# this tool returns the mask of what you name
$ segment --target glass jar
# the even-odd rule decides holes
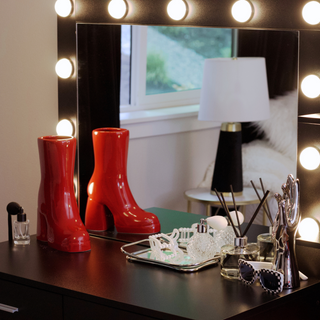
[[[260,252],[260,261],[268,262],[272,262],[274,258],[275,254],[275,240],[270,233],[266,233],[258,235],[257,240],[257,244],[259,248]]]
[[[217,245],[214,239],[207,231],[207,225],[205,225],[205,220],[201,219],[199,224],[197,226],[197,230],[187,244],[187,252],[191,259],[195,262],[199,262],[208,260],[214,258],[214,256],[217,252]]]
[[[247,236],[234,238],[234,245],[230,244],[224,245],[221,249],[221,276],[231,279],[239,279],[239,270],[238,261],[240,258],[245,260],[252,261],[259,261],[259,246],[255,243],[251,243],[247,244]]]

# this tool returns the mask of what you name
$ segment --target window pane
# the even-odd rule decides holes
[[[170,27],[149,26],[147,38],[147,63],[146,86],[146,95],[151,95],[197,89],[201,89],[204,60],[208,58],[223,57],[231,57],[232,51],[232,31],[228,29],[202,28]]]

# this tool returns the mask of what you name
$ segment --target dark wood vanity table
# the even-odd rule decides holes
[[[294,290],[286,290],[278,296],[267,295],[258,284],[248,287],[238,282],[221,278],[219,265],[193,273],[184,273],[146,264],[128,262],[120,249],[122,245],[135,239],[126,239],[126,235],[108,235],[106,240],[91,236],[91,252],[71,254],[57,251],[37,241],[35,236],[31,236],[31,246],[15,247],[6,242],[0,243],[0,303],[19,308],[18,312],[11,314],[0,310],[0,319],[96,319],[100,318],[111,319],[237,319],[283,319],[320,319],[320,279],[310,277],[308,281],[301,282],[301,287]],[[173,230],[172,223],[181,222],[177,227],[197,222],[201,216],[157,208],[149,209],[158,215],[165,233]],[[253,226],[251,236],[261,233],[263,226]]]

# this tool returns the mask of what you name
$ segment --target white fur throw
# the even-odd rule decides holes
[[[252,180],[257,187],[260,187],[259,177],[263,180],[264,187],[274,193],[281,192],[281,185],[286,181],[288,174],[292,174],[296,177],[296,155],[297,133],[297,92],[290,92],[285,96],[270,100],[270,119],[257,123],[258,130],[263,130],[266,135],[266,141],[259,140],[255,140],[247,144],[242,144],[243,180],[244,187],[252,187],[250,181]],[[210,188],[212,180],[214,165],[214,160],[208,167],[203,180],[198,187],[205,187]]]
[[[274,149],[285,155],[295,161],[296,159],[297,131],[297,109],[298,99],[296,91],[292,91],[283,96],[280,96],[275,99],[270,99],[270,118],[264,121],[256,122],[257,129],[265,132],[266,138]]]

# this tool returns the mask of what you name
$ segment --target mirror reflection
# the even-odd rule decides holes
[[[271,115],[269,120],[259,123],[243,123],[243,166],[244,186],[251,187],[250,180],[259,186],[259,178],[263,179],[265,187],[273,192],[279,192],[289,173],[296,174],[297,80],[298,33],[286,31],[244,30],[167,27],[137,27],[133,29],[129,26],[122,26],[121,55],[121,112],[124,113],[163,108],[180,107],[199,104],[200,89],[202,82],[203,63],[205,59],[215,57],[265,57],[266,61]],[[186,211],[186,200],[183,195],[186,190],[198,187],[210,188],[220,124],[212,124],[210,127],[194,130],[189,126],[181,131],[140,136],[130,140],[128,164],[128,177],[132,192],[141,208],[155,207]],[[78,60],[79,74],[82,79],[79,89],[88,91],[81,71],[89,60]],[[82,29],[78,29],[78,38],[83,38],[82,33],[90,28],[110,28],[114,26],[96,26],[84,25]],[[205,214],[202,206],[194,204],[192,212]],[[121,126],[129,129],[133,126],[132,121],[122,121]],[[80,176],[80,186],[85,190],[88,182]],[[89,48],[97,39],[91,38],[86,40]],[[83,128],[86,124],[79,121],[79,134]],[[100,76],[100,71],[97,67],[95,83]],[[165,120],[161,118],[162,124],[171,123],[171,119]],[[155,128],[157,123],[153,122],[149,124]],[[91,151],[90,146],[86,150],[87,155]]]

